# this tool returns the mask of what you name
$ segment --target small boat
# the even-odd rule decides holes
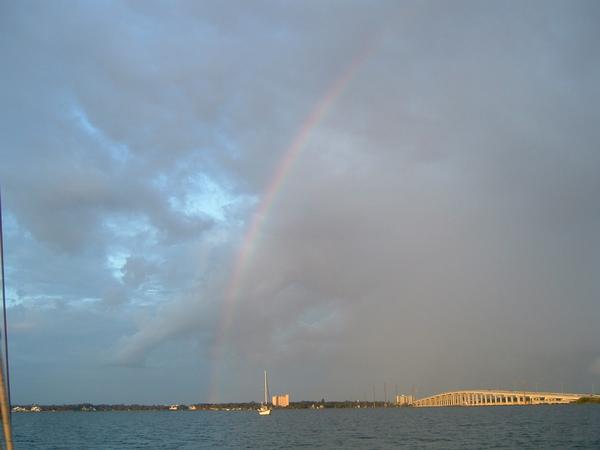
[[[264,402],[263,402],[258,410],[259,415],[264,416],[271,415],[272,410],[269,408],[268,403],[268,390],[267,373],[265,369],[264,376]]]

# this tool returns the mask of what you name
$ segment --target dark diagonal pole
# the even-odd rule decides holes
[[[0,357],[0,410],[2,418],[2,425],[6,449],[13,450],[12,431],[10,416],[11,412],[8,356],[7,333],[7,321],[6,312],[5,289],[4,260],[3,238],[1,193],[0,189],[0,273],[2,278],[1,283],[4,327],[4,342],[6,369],[6,384],[4,378],[3,364]]]
[[[11,406],[11,395],[10,382],[9,365],[8,344],[7,321],[6,305],[5,286],[4,257],[3,234],[2,209],[2,193],[0,187],[0,258],[1,274],[2,281],[1,285],[2,293],[3,320],[4,332],[4,343],[6,370],[6,384],[8,403],[9,409]]]

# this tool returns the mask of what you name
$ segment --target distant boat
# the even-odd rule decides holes
[[[259,415],[264,416],[271,415],[272,410],[269,408],[268,403],[268,390],[267,373],[265,369],[264,376],[264,401],[265,402],[261,403],[261,406],[258,410]]]

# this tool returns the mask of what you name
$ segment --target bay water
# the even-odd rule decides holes
[[[318,410],[274,410],[272,416],[262,417],[252,411],[236,411],[66,412],[23,413],[13,414],[15,449],[117,449],[280,448],[338,448],[342,449],[431,448],[458,449],[507,448],[523,449],[530,448],[579,448],[600,449],[600,405],[541,405],[529,407],[515,406],[460,408],[423,408],[330,409]]]

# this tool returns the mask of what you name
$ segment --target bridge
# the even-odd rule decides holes
[[[416,400],[412,404],[413,407],[434,407],[457,406],[490,406],[513,405],[565,404],[570,403],[586,395],[582,394],[543,392],[519,391],[497,390],[465,390],[461,391],[445,392],[432,396]]]

